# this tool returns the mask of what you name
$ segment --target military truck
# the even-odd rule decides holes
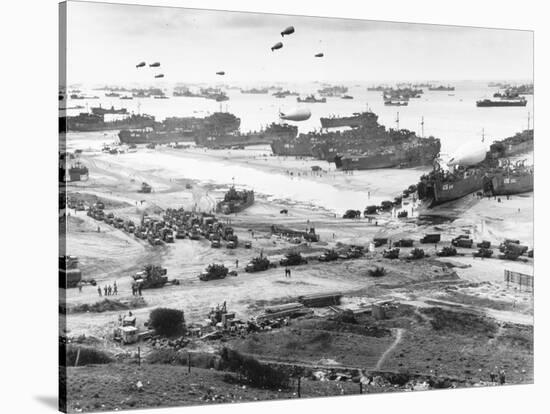
[[[500,252],[505,253],[507,252],[505,251],[510,251],[519,252],[519,256],[527,252],[528,251],[528,247],[520,244],[519,240],[504,239],[506,240],[500,244],[499,248]]]
[[[397,247],[396,247],[389,249],[385,249],[383,252],[383,257],[389,259],[398,259],[399,257],[400,249]]]
[[[139,190],[138,189],[138,193],[151,193],[152,189],[152,188],[148,183],[144,182],[143,182]]]
[[[436,252],[436,255],[440,257],[447,257],[456,256],[457,254],[457,249],[451,246],[446,246]]]
[[[352,246],[348,249],[338,254],[338,257],[342,259],[354,259],[362,257],[364,254],[364,248],[361,246]]]
[[[425,257],[425,253],[423,249],[415,248],[411,250],[411,251],[407,257],[408,259],[412,260],[416,260],[421,259]]]
[[[451,244],[456,247],[471,248],[473,245],[473,240],[468,237],[470,236],[464,235],[460,235],[452,239]]]
[[[420,243],[426,244],[431,243],[433,244],[441,241],[441,235],[439,234],[426,234],[421,240],[420,238]]]
[[[396,247],[413,247],[414,242],[413,239],[401,239],[397,241],[392,244]]]
[[[167,273],[167,269],[155,265],[149,264],[144,266],[142,271],[136,273],[133,277],[135,283],[141,285],[142,289],[156,288],[164,286],[168,281]]]
[[[489,249],[491,246],[491,242],[489,241],[483,240],[483,241],[479,243],[478,242],[476,246],[479,248]]]
[[[221,245],[219,240],[217,239],[213,239],[211,242],[211,247],[214,248],[220,248]]]
[[[473,253],[473,255],[474,257],[489,258],[493,255],[493,250],[487,248],[481,247],[480,247],[477,252]]]
[[[259,256],[252,259],[245,267],[245,272],[253,272],[264,271],[270,268],[275,268],[276,264],[275,263],[271,263],[267,257],[263,256]]]
[[[198,276],[201,281],[207,281],[211,280],[222,279],[227,276],[229,272],[228,268],[223,265],[219,264],[211,264],[206,267],[206,269]]]
[[[297,252],[290,252],[286,254],[285,255],[279,262],[281,266],[292,266],[296,265],[307,264],[307,259],[303,258],[301,254]]]
[[[378,237],[380,238],[375,238],[373,239],[373,243],[375,247],[379,247],[388,243],[388,238],[382,238]]]
[[[335,250],[331,249],[332,250],[328,250],[321,254],[318,259],[319,261],[324,262],[334,261],[338,259],[338,254]]]

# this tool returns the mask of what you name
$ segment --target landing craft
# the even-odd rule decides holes
[[[160,63],[158,62],[157,62],[150,64],[149,67],[160,67]]]
[[[450,157],[446,163],[449,167],[458,165],[466,167],[475,165],[479,163],[485,159],[487,151],[487,147],[482,143],[470,143],[463,146],[456,150]]]
[[[221,76],[225,75],[225,72],[224,71],[220,71],[215,73],[218,75],[222,75]]]
[[[311,112],[309,109],[305,108],[296,108],[284,113],[280,111],[279,115],[280,119],[292,121],[303,121],[309,119],[311,116]]]
[[[315,54],[315,57],[319,57],[319,58],[324,56],[324,54],[322,53],[319,53]]]
[[[146,64],[146,62],[141,62],[137,64],[136,67],[137,68],[144,67]]]
[[[164,74],[158,74],[153,77],[157,78],[163,78],[164,76]]]
[[[281,36],[284,37],[284,35],[289,35],[293,33],[294,33],[295,30],[293,26],[289,26],[281,32]]]
[[[281,49],[283,46],[284,45],[280,42],[277,43],[271,47],[271,51],[278,50],[276,49]]]

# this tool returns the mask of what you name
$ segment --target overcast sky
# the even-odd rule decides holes
[[[68,2],[67,70],[69,83],[153,83],[155,73],[164,73],[166,82],[258,81],[267,82],[300,81],[334,81],[437,80],[491,79],[500,80],[531,80],[533,70],[533,32],[369,21],[194,10],[188,9],[77,2]],[[162,63],[160,70],[149,68],[136,69],[135,65],[141,61]],[[280,32],[289,25],[295,26],[295,34],[281,38]],[[269,48],[281,40],[285,46],[273,53]],[[315,58],[314,53],[323,52],[325,58]],[[214,72],[227,72],[222,80]]]

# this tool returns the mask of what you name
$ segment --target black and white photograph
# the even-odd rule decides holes
[[[71,413],[113,411],[388,393],[431,391],[532,384],[534,380],[534,31],[526,29],[481,27],[329,17],[252,12],[73,1],[59,3],[58,186],[59,264],[59,410]]]

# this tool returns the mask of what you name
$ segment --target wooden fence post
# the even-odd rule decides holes
[[[359,385],[360,394],[363,394],[363,385],[361,381],[360,380]]]
[[[297,390],[298,398],[301,398],[301,377],[302,376],[298,377],[298,381]]]
[[[78,347],[75,363],[75,367],[78,366],[79,359],[80,355],[81,349],[82,348]]]

